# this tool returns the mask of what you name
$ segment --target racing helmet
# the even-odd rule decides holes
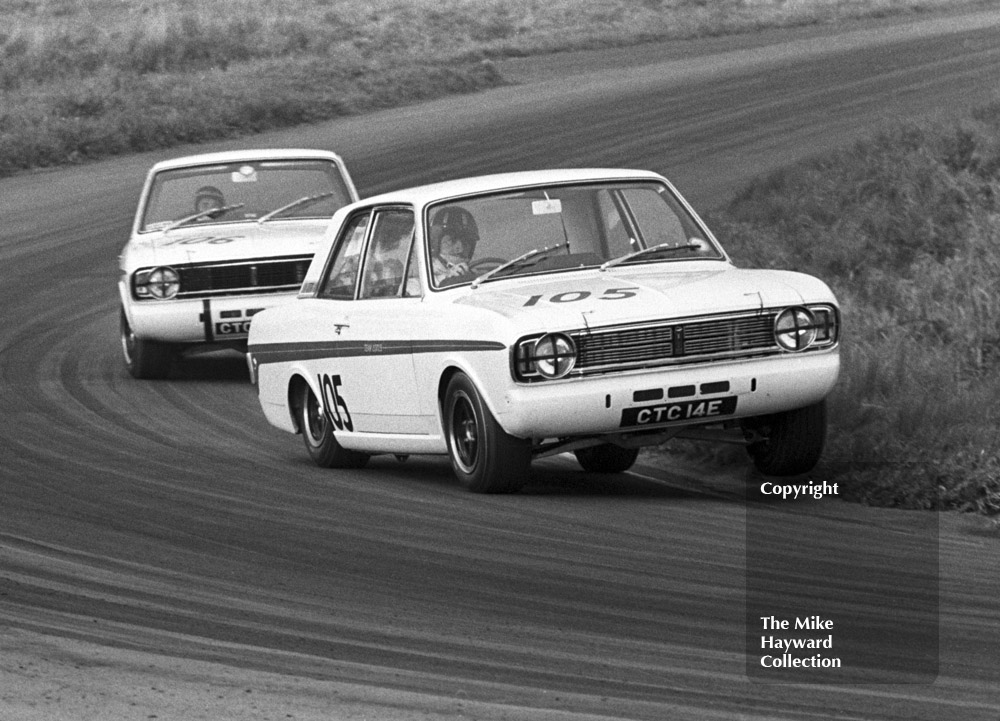
[[[459,206],[445,206],[435,212],[431,222],[431,226],[440,228],[446,233],[462,241],[469,259],[473,256],[479,237],[478,227],[474,218],[469,211]],[[434,253],[440,248],[433,248]]]
[[[197,210],[202,201],[210,199],[214,201],[219,208],[225,205],[225,199],[223,194],[216,186],[206,185],[201,187],[195,192],[194,205]]]

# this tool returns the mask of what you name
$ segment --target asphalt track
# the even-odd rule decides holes
[[[195,149],[183,149],[0,180],[0,718],[276,718],[997,719],[1000,714],[1000,539],[979,520],[947,514],[939,520],[939,657],[934,678],[907,684],[773,684],[748,679],[744,652],[747,521],[755,511],[743,499],[743,480],[645,467],[621,477],[587,476],[562,457],[537,464],[523,494],[483,498],[460,490],[443,459],[377,459],[363,472],[329,472],[309,465],[299,439],[264,424],[240,358],[220,356],[189,360],[166,382],[135,382],[122,369],[117,342],[116,255],[126,236],[144,172],[154,160]],[[849,26],[840,34],[821,28],[618,52],[586,53],[504,65],[520,86],[211,147],[274,146],[331,147],[345,156],[363,194],[450,176],[551,166],[635,166],[664,171],[701,209],[716,206],[745,180],[794,159],[848,142],[882,123],[910,117],[945,116],[997,96],[1000,73],[1000,12]],[[845,558],[872,551],[860,528],[928,528],[936,550],[938,523],[830,502],[818,535],[827,552]],[[806,575],[783,579],[823,612],[826,599]],[[116,677],[135,687],[114,690]],[[874,577],[892,574],[888,560]],[[777,547],[797,540],[771,536]]]

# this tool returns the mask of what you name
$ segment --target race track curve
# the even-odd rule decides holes
[[[763,683],[747,680],[744,640],[746,517],[742,480],[645,466],[620,477],[588,476],[562,457],[538,463],[523,493],[499,497],[474,496],[456,486],[445,458],[375,459],[365,471],[331,472],[311,466],[298,439],[265,425],[240,357],[225,355],[188,360],[165,382],[135,382],[124,372],[117,343],[116,255],[125,239],[145,170],[159,158],[210,149],[199,146],[0,180],[0,520],[0,719],[236,718],[713,719],[989,719],[1000,718],[1000,539],[982,521],[948,514],[940,519],[940,658],[934,683],[821,685]],[[330,147],[344,156],[363,194],[451,176],[551,166],[638,166],[666,173],[698,208],[712,208],[748,178],[809,154],[842,144],[889,120],[955,112],[997,96],[1000,73],[1000,12],[848,25],[839,35],[821,27],[645,48],[509,62],[502,69],[525,84],[211,147]],[[859,527],[892,527],[899,515],[837,504],[825,521],[822,542],[844,556],[865,551]]]

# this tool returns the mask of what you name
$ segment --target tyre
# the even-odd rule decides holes
[[[577,460],[583,469],[589,472],[608,473],[616,473],[626,471],[635,463],[639,452],[639,448],[625,448],[612,444],[604,444],[583,448],[574,451]]]
[[[120,333],[121,345],[126,368],[132,376],[138,379],[145,379],[149,380],[166,378],[169,373],[175,351],[174,347],[169,344],[138,338],[132,330],[128,322],[124,309],[120,309]]]
[[[332,424],[309,385],[304,381],[299,385],[297,406],[301,430],[307,451],[312,459],[318,466],[326,468],[360,468],[366,465],[370,457],[368,454],[343,448],[336,439],[333,431]]]
[[[744,428],[764,436],[764,440],[748,444],[747,450],[758,470],[765,475],[778,476],[789,476],[805,473],[813,469],[821,457],[825,441],[827,422],[826,404],[825,400],[811,406],[762,417],[744,420]]]
[[[449,453],[454,471],[460,482],[471,491],[481,493],[508,493],[518,491],[526,481],[531,459],[531,441],[510,436],[500,427],[471,380],[464,373],[458,373],[450,380],[445,394],[444,411],[444,423]]]

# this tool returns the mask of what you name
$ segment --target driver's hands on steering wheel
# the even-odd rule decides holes
[[[443,277],[454,277],[469,273],[469,263],[463,261],[452,263],[444,261],[446,268]]]

